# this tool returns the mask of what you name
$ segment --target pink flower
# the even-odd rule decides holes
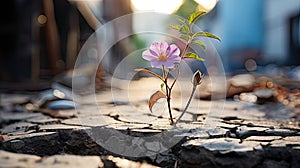
[[[180,49],[174,44],[169,45],[167,42],[164,41],[160,43],[159,42],[155,42],[151,44],[150,48],[142,53],[142,57],[146,60],[150,61],[151,66],[154,68],[160,68],[163,66],[165,66],[167,68],[174,68],[175,64],[180,62],[181,60],[180,53]]]

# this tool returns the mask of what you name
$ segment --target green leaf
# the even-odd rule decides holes
[[[221,41],[221,39],[215,35],[211,33],[207,32],[198,32],[196,33],[192,36],[197,37],[202,37],[200,36],[205,37],[213,38],[219,41]]]
[[[206,60],[202,58],[196,54],[191,52],[190,52],[186,54],[185,58],[190,58],[195,59],[200,61],[204,61]]]
[[[191,24],[195,22],[199,17],[206,13],[205,11],[198,11],[196,12],[191,14],[188,18],[189,24]]]
[[[202,41],[198,40],[194,40],[193,39],[192,44],[194,44],[201,46],[204,50],[206,50],[206,46],[205,45]]]
[[[182,25],[179,31],[184,34],[190,34],[191,33],[188,25],[184,24],[185,25]]]
[[[171,28],[179,31],[180,33],[185,34],[191,34],[190,26],[186,20],[179,18],[175,18],[182,24],[178,25],[174,25],[168,26]]]
[[[183,24],[186,24],[185,20],[178,17],[177,16],[176,20]]]
[[[177,30],[180,30],[181,29],[181,25],[170,25],[169,28]]]
[[[177,17],[176,20],[180,22],[182,27],[184,25],[185,25],[189,27],[189,22],[188,24],[187,20]]]
[[[180,34],[179,38],[180,36],[180,38],[186,40],[187,42],[190,38],[191,37],[185,34]]]

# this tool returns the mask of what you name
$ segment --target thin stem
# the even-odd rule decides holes
[[[167,79],[169,75],[169,71],[165,77],[166,92],[168,108],[170,118],[170,122],[172,122],[169,124],[173,125],[174,123],[171,110],[171,105],[170,101],[171,97],[171,92],[178,78],[179,74],[179,69],[178,67],[178,72],[175,79],[172,84],[171,87],[168,87],[167,83]],[[187,43],[187,44],[184,49],[181,56],[181,59],[183,59],[189,47],[189,43],[190,44],[192,39],[188,39],[190,40]],[[193,90],[193,91],[191,96],[189,100],[189,102],[186,107],[185,110],[186,112],[186,110],[189,105],[191,101],[191,97],[192,97],[195,91],[194,87]],[[181,116],[182,118],[183,112],[179,118],[180,121]],[[163,72],[164,70],[164,65],[163,67]],[[174,124],[177,125],[175,124],[179,121],[177,120],[178,121]]]
[[[168,106],[168,110],[170,118],[170,124],[172,125],[174,123],[171,110],[171,106],[170,102],[171,96],[171,90],[168,86],[167,81],[167,77],[166,77],[164,82],[165,84],[166,90],[167,102]],[[168,74],[167,75],[168,77]]]
[[[165,69],[163,64],[162,66],[162,70],[164,81],[165,79]]]
[[[192,92],[186,105],[183,111],[180,116],[179,116],[177,120],[174,124],[174,126],[178,123],[185,113],[190,104],[193,97],[196,89],[197,87],[197,85],[194,85],[193,88]]]
[[[174,123],[172,115],[171,108],[170,97],[168,97],[167,100],[169,113],[170,119],[170,125],[173,125]]]
[[[190,39],[188,40],[186,45],[182,53],[181,58],[182,59],[183,59],[188,49],[190,44],[192,41],[193,37],[190,37],[192,38],[188,38]]]
[[[166,73],[164,66],[162,66],[162,67],[164,82],[166,89],[166,93],[168,108],[170,119],[170,124],[173,125],[174,123],[171,110],[171,101],[170,103],[171,97],[171,92],[178,78],[179,74],[179,68],[175,79],[172,84],[170,88],[169,85],[168,87],[167,80],[169,76],[169,70],[167,74]],[[183,59],[187,51],[192,40],[192,38],[190,38],[187,43],[187,44],[184,49],[181,56],[181,59]],[[184,111],[186,111],[186,110],[188,107],[194,94],[196,87],[197,86],[194,86],[192,94]],[[184,113],[185,112],[183,112],[175,124],[176,126],[176,124],[180,119]]]

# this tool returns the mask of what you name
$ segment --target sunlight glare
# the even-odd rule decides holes
[[[195,0],[199,5],[200,10],[203,10],[207,12],[211,11],[215,6],[217,4],[218,0]]]
[[[181,5],[183,0],[131,0],[133,9],[136,11],[150,11],[163,13],[170,14],[173,12]]]

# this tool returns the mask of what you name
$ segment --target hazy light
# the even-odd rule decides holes
[[[62,99],[65,98],[65,94],[62,92],[56,89],[53,91],[53,95],[57,97]]]
[[[253,59],[249,59],[245,61],[245,68],[249,71],[255,71],[257,69],[257,65],[255,60]]]
[[[44,15],[39,15],[37,19],[39,24],[43,25],[44,24],[47,22],[47,17]]]
[[[208,12],[212,10],[215,6],[218,1],[219,0],[195,0],[199,5],[200,10],[204,10]]]
[[[170,14],[176,10],[182,3],[183,0],[131,0],[132,6],[135,11],[148,11],[164,13]]]

